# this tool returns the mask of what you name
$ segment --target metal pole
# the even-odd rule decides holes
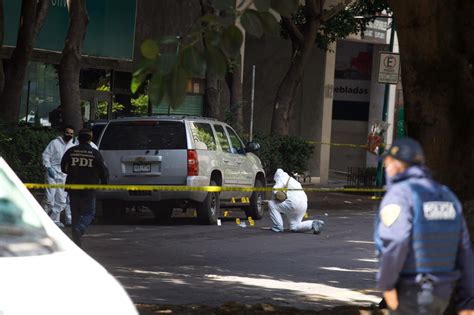
[[[382,121],[386,122],[388,118],[388,107],[390,87],[390,84],[385,84],[384,99],[382,117]],[[383,178],[383,165],[381,161],[379,161],[378,164],[377,169],[376,180],[376,184],[377,188],[382,186]],[[392,25],[390,35],[389,52],[393,52],[394,41],[395,33],[395,24],[393,18],[392,19]],[[384,149],[385,148],[379,148],[379,155],[383,153]]]
[[[26,106],[26,110],[25,123],[28,124],[29,108],[30,96],[30,92],[31,80],[28,81],[27,91]]]
[[[252,67],[252,81],[251,100],[251,104],[250,123],[250,130],[249,141],[251,142],[253,138],[253,129],[254,105],[255,87],[255,71],[256,67],[254,64]]]

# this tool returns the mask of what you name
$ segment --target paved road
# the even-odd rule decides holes
[[[239,211],[229,213],[233,218],[225,220],[221,226],[201,226],[196,224],[193,219],[180,215],[167,224],[155,225],[152,219],[142,213],[131,215],[129,225],[93,225],[84,240],[84,249],[101,263],[120,280],[136,303],[169,304],[200,304],[217,306],[229,301],[237,301],[250,304],[263,302],[306,309],[319,309],[331,306],[352,303],[364,305],[379,302],[379,293],[373,291],[376,267],[372,239],[373,216],[376,204],[363,196],[334,194],[316,197],[317,201],[310,202],[309,217],[321,217],[326,221],[325,230],[321,235],[289,233],[274,233],[261,228],[270,226],[268,215],[253,227],[243,228],[235,225],[234,217],[243,217]]]

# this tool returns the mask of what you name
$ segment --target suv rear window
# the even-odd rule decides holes
[[[187,144],[185,126],[183,122],[163,121],[135,121],[131,122],[110,123],[105,130],[100,145],[100,150],[154,150],[187,149]]]

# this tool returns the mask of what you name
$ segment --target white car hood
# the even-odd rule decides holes
[[[102,315],[107,314],[122,315],[135,315],[137,312],[132,302],[122,287],[104,268],[78,248],[74,248],[46,255],[18,257],[0,257],[0,315],[29,315],[33,314],[58,315],[85,315]]]

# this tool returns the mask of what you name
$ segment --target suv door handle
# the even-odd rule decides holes
[[[229,163],[229,160],[223,159],[224,164],[225,163]]]

